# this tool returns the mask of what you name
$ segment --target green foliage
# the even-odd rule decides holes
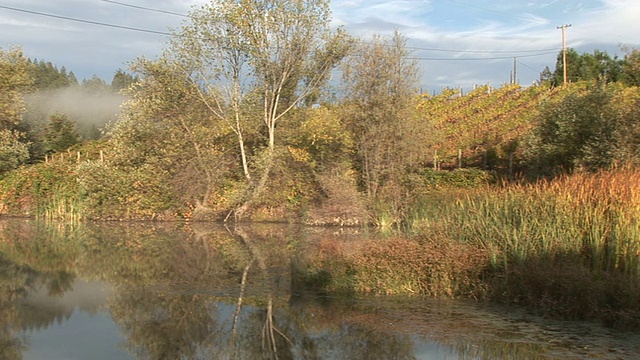
[[[307,109],[296,112],[295,115],[283,120],[283,142],[293,148],[293,151],[298,151],[300,159],[308,157],[305,161],[320,169],[330,164],[343,159],[351,153],[353,146],[353,142],[350,134],[340,120],[337,110],[333,108],[323,107]]]
[[[223,178],[239,169],[233,136],[225,123],[210,114],[206,104],[199,100],[199,89],[189,83],[178,67],[162,60],[153,62],[142,59],[136,63],[135,68],[141,75],[141,79],[128,89],[132,98],[124,104],[122,115],[117,123],[111,128],[109,144],[112,150],[114,166],[126,168],[143,168],[160,170],[168,176],[164,179],[175,190],[171,193],[176,195],[181,202],[194,204],[198,202],[206,206],[215,191],[214,187],[228,180]]]
[[[607,83],[620,81],[622,72],[623,62],[616,57],[611,57],[608,53],[598,50],[594,50],[593,54],[586,53],[580,54],[574,49],[569,48],[566,52],[567,64],[567,79],[569,82],[590,81],[601,81]],[[564,80],[563,53],[561,52],[557,55],[556,68],[553,77],[553,85],[559,86],[563,84]]]
[[[559,101],[545,104],[540,113],[541,121],[533,132],[527,155],[536,173],[546,174],[582,168],[591,171],[609,167],[614,164],[621,164],[639,161],[634,151],[638,146],[633,141],[639,137],[637,122],[638,116],[636,109],[640,101],[640,93],[635,89],[626,89],[620,86],[608,85],[610,86],[591,86],[583,91],[573,91]]]
[[[10,173],[0,181],[0,209],[2,214],[26,216],[72,219],[76,220],[81,217],[79,203],[79,190],[74,170],[68,164],[62,163],[57,165],[45,164],[39,164],[21,168]]]
[[[23,95],[31,89],[32,81],[29,72],[29,63],[23,56],[21,50],[13,49],[6,51],[0,50],[0,175],[14,169],[28,160],[29,156],[29,145],[25,138],[24,133],[19,130],[19,124],[25,111]]]
[[[86,161],[79,165],[77,171],[77,180],[80,187],[83,212],[84,217],[92,219],[143,219],[172,218],[173,214],[167,214],[167,210],[171,209],[174,204],[170,185],[166,180],[166,176],[161,170],[152,168],[149,164],[138,167],[114,167],[107,163],[94,161]]]
[[[624,84],[630,86],[640,86],[640,49],[627,49],[623,49],[627,52],[622,62],[622,70],[621,79]]]
[[[50,62],[46,62],[43,60],[38,61],[35,59],[29,61],[31,65],[30,73],[34,81],[33,85],[36,90],[45,90],[58,89],[78,85],[78,81],[73,72],[68,73],[64,66],[59,69]]]
[[[371,200],[376,199],[380,190],[388,183],[392,183],[397,180],[404,169],[409,158],[407,148],[413,145],[415,129],[409,120],[411,116],[409,112],[414,107],[414,95],[417,87],[418,69],[416,61],[408,59],[409,53],[406,47],[406,39],[396,32],[392,40],[388,41],[376,36],[371,43],[359,43],[351,58],[343,65],[343,80],[346,91],[346,97],[342,117],[354,142],[354,162],[360,176],[361,185]]]
[[[450,171],[440,171],[429,168],[425,168],[408,176],[408,186],[416,186],[416,188],[429,189],[433,190],[447,188],[475,188],[485,186],[491,183],[494,179],[493,174],[489,172],[478,169],[471,168],[465,169],[457,169]]]
[[[119,92],[128,88],[133,84],[140,80],[138,77],[125,72],[121,69],[118,69],[114,75],[111,84],[112,91]]]
[[[111,92],[111,89],[104,80],[95,75],[92,78],[83,80],[80,85],[87,93],[92,94]]]
[[[80,143],[82,139],[77,130],[76,124],[65,115],[61,114],[57,114],[51,116],[44,134],[44,145],[46,153],[52,153],[65,150],[76,144]]]
[[[28,144],[22,141],[22,136],[19,132],[7,130],[0,130],[0,174],[4,174],[11,170],[15,169],[20,165],[26,162],[29,158],[29,151]]]
[[[24,58],[21,50],[16,48],[7,51],[0,49],[0,130],[14,130],[20,121],[25,110],[24,105],[23,95],[31,89],[32,81],[29,72],[29,64],[26,58]]]

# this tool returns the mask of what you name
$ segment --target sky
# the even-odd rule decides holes
[[[517,81],[526,87],[539,79],[540,72],[547,66],[554,71],[557,54],[562,50],[562,32],[558,27],[565,25],[567,46],[581,53],[601,50],[613,55],[624,56],[623,46],[640,49],[640,0],[370,0],[332,0],[331,5],[333,15],[332,27],[344,26],[351,35],[366,39],[374,35],[391,36],[396,30],[406,37],[411,57],[418,60],[421,70],[421,91],[436,92],[446,87],[469,89],[476,85],[488,84],[497,87],[509,82],[515,67]],[[128,64],[139,56],[154,59],[165,49],[169,38],[163,34],[180,27],[190,10],[203,4],[206,0],[0,0],[0,48],[5,50],[18,45],[28,58],[49,61],[72,72],[81,80],[97,76],[110,83],[117,69],[127,70]]]

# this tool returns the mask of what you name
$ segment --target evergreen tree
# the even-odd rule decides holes
[[[127,73],[120,69],[118,69],[114,75],[111,83],[111,87],[113,91],[118,92],[124,89],[126,89],[132,84],[138,81],[138,77]]]
[[[75,76],[72,72],[68,73],[65,67],[59,69],[50,62],[46,62],[42,60],[38,61],[34,59],[29,61],[31,64],[31,73],[34,83],[34,88],[37,90],[44,90],[65,88],[70,86],[77,85],[77,80]]]
[[[74,145],[80,143],[82,139],[78,132],[76,124],[65,115],[63,114],[57,114],[51,116],[45,132],[44,140],[45,144],[46,152],[51,153],[65,150]]]
[[[84,79],[81,84],[81,87],[89,93],[94,94],[105,92],[110,92],[111,88],[106,82],[94,74],[91,79]]]
[[[546,66],[540,74],[540,80],[539,80],[541,84],[553,84],[554,80],[554,74],[553,74],[548,66]]]

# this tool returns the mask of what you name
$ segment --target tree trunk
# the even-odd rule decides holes
[[[262,173],[258,182],[252,185],[246,198],[245,201],[233,210],[225,219],[225,221],[228,220],[230,214],[233,213],[235,220],[237,221],[241,220],[244,215],[251,206],[262,194],[266,188],[266,184],[267,184],[274,161],[275,151],[273,148],[269,148],[265,165],[262,171]]]

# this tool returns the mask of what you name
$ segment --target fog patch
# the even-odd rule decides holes
[[[86,138],[95,138],[96,134],[89,133],[104,129],[105,125],[116,120],[120,111],[120,107],[127,97],[113,91],[108,87],[98,89],[79,86],[51,90],[44,90],[25,96],[27,112],[24,117],[24,121],[31,130],[37,132],[48,124],[50,116],[58,114],[66,115],[68,119],[76,123],[80,134]]]

